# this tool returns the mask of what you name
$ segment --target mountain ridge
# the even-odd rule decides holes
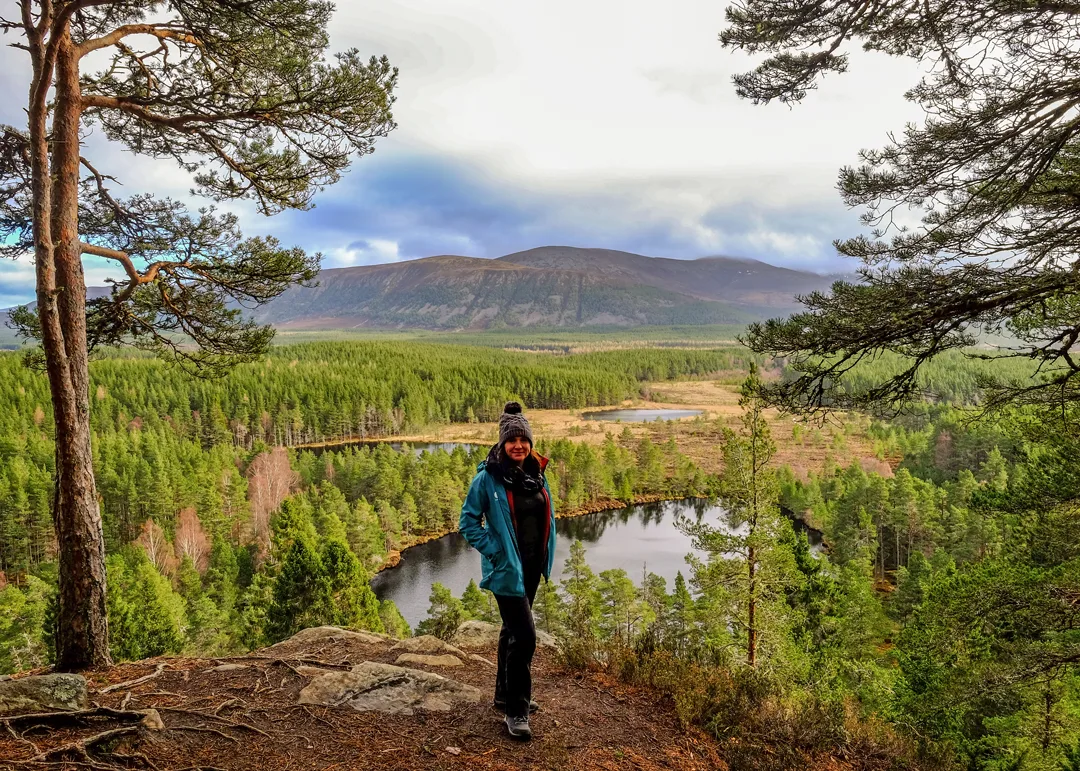
[[[444,254],[400,262],[326,269],[320,273],[318,287],[294,287],[255,313],[258,320],[284,328],[396,327],[447,329],[506,327],[745,323],[797,309],[796,295],[827,288],[835,278],[776,266],[755,260],[714,255],[686,261],[611,250],[548,245],[491,259]]]
[[[607,249],[564,246],[544,246],[487,259],[449,253],[398,262],[323,269],[315,286],[292,286],[279,297],[252,312],[255,320],[284,329],[418,328],[438,330],[500,328],[739,324],[787,314],[799,308],[795,296],[827,289],[837,277],[772,265],[763,261],[718,255],[682,260]],[[106,287],[89,287],[90,296],[107,293]]]

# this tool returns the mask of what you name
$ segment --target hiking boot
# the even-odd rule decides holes
[[[507,715],[505,720],[510,736],[521,741],[528,741],[533,737],[527,716],[515,716]]]
[[[505,712],[507,704],[505,699],[500,697],[495,697],[493,703],[493,707],[498,710]],[[535,700],[530,700],[529,705],[529,710],[530,714],[539,710],[539,705]]]

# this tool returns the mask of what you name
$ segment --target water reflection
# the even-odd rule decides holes
[[[670,590],[678,571],[686,572],[685,556],[693,551],[691,539],[674,526],[679,516],[719,526],[725,526],[723,509],[707,500],[696,500],[652,503],[599,512],[557,521],[557,543],[552,580],[559,581],[572,542],[578,538],[586,545],[588,563],[596,573],[613,568],[623,568],[639,584],[646,570],[665,577]],[[431,584],[440,581],[460,597],[470,579],[480,581],[480,557],[456,532],[443,538],[406,550],[400,566],[381,572],[371,583],[379,599],[392,599],[413,627],[426,616]],[[797,527],[806,531],[813,546],[820,549],[820,534],[797,523]]]
[[[583,420],[637,422],[650,422],[658,419],[669,420],[697,416],[702,414],[703,410],[673,409],[618,409],[610,410],[585,412],[580,415]]]

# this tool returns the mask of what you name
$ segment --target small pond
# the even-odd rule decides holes
[[[664,420],[671,420],[697,416],[702,414],[703,410],[683,409],[617,409],[611,410],[583,412],[580,418],[589,421],[651,422],[659,419]]]
[[[688,500],[639,505],[557,520],[557,541],[552,580],[559,581],[572,542],[579,538],[586,546],[588,562],[595,573],[614,568],[623,568],[638,585],[645,570],[662,575],[671,591],[677,573],[690,574],[684,558],[693,551],[690,538],[674,526],[678,517],[721,525],[725,510],[705,500]],[[457,532],[442,538],[407,549],[399,566],[381,572],[372,579],[372,586],[379,599],[392,599],[410,625],[414,626],[426,617],[431,585],[436,582],[443,584],[459,597],[471,580],[481,580],[480,557]],[[796,527],[807,532],[813,547],[820,548],[821,534],[796,520]]]

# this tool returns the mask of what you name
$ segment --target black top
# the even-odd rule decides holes
[[[544,556],[545,545],[544,540],[545,521],[548,516],[547,504],[543,489],[532,492],[513,490],[514,509],[517,540],[523,564],[539,564]]]

